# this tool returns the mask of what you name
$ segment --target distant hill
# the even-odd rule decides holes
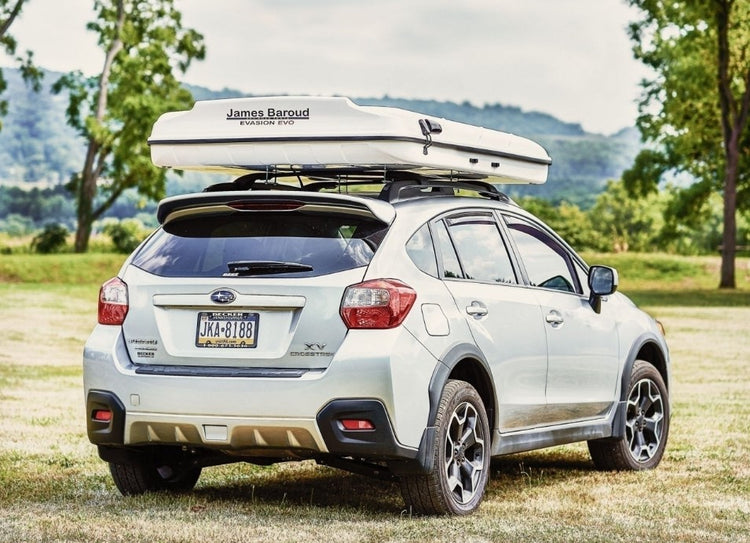
[[[545,147],[553,160],[548,182],[541,186],[504,186],[504,190],[512,195],[535,195],[556,203],[565,200],[583,207],[589,207],[608,179],[616,179],[632,162],[640,147],[639,136],[633,127],[610,136],[586,133],[579,124],[563,122],[549,114],[524,111],[517,107],[496,104],[477,107],[467,102],[459,103],[384,97],[380,98],[352,98],[357,104],[394,106],[436,116],[509,132],[534,139]],[[21,184],[33,181],[45,181],[53,185],[63,183],[80,168],[83,158],[84,143],[64,121],[68,97],[51,95],[48,88],[61,74],[46,71],[43,91],[37,94],[30,91],[22,81],[16,69],[4,69],[3,73],[8,82],[8,89],[3,97],[9,102],[9,114],[2,120],[3,126],[0,132],[0,184]],[[212,90],[202,87],[187,85],[195,98],[201,100],[245,96],[249,94],[233,89]],[[179,191],[196,182],[193,176],[184,180],[170,182],[170,193]]]
[[[4,68],[3,75],[9,85],[2,96],[8,103],[8,114],[0,120],[2,127],[0,134],[0,182],[11,182],[46,181],[52,184],[65,183],[72,173],[80,168],[85,150],[82,141],[66,123],[65,116],[67,96],[54,96],[49,89],[61,74],[45,72],[42,92],[33,93],[22,80],[17,70]]]

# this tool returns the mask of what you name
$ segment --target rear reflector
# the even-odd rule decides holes
[[[100,289],[98,309],[98,323],[108,325],[120,325],[123,323],[128,311],[128,296],[127,285],[120,279],[116,277],[104,283]]]
[[[343,429],[347,431],[370,431],[375,430],[375,426],[370,420],[364,419],[340,419],[339,421]]]
[[[112,412],[108,410],[95,410],[92,417],[94,421],[101,422],[110,422],[112,419]]]
[[[416,293],[412,288],[400,281],[393,279],[378,279],[368,281],[347,287],[341,303],[340,314],[347,327],[351,329],[384,329],[393,328],[400,325],[408,314],[416,299]]]

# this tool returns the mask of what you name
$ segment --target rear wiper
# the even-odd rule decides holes
[[[278,274],[300,272],[308,272],[313,270],[313,266],[292,262],[268,261],[241,261],[237,262],[230,262],[227,264],[229,273],[224,275],[249,276],[255,275]]]

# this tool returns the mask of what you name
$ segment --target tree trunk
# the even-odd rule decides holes
[[[83,253],[87,252],[93,222],[90,217],[90,213],[87,214],[82,204],[79,199],[79,205],[77,213],[77,226],[75,238],[74,251],[77,253]],[[90,208],[87,210],[90,212]]]
[[[728,163],[724,187],[723,229],[722,240],[721,262],[720,281],[719,288],[725,288],[732,289],[736,288],[735,271],[736,237],[736,194],[737,172],[737,163],[738,157],[733,157],[736,159]]]
[[[748,114],[750,110],[750,71],[744,74],[745,88],[740,100],[736,101],[732,92],[732,81],[729,69],[730,59],[729,31],[731,10],[734,0],[716,0],[717,48],[717,79],[725,158],[724,183],[723,189],[724,199],[720,282],[719,288],[736,288],[735,275],[736,227],[736,195],[740,153],[740,138],[747,124]]]
[[[95,218],[93,213],[94,201],[96,194],[98,174],[96,173],[95,160],[99,145],[90,140],[87,152],[86,157],[77,189],[77,226],[74,249],[75,253],[83,253],[87,252],[92,228],[92,224]]]

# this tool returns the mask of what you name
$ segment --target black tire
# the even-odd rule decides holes
[[[404,476],[400,478],[401,492],[407,506],[416,514],[443,514],[466,515],[476,510],[482,499],[489,476],[490,458],[490,434],[488,421],[484,405],[477,391],[467,381],[449,380],[446,385],[440,399],[435,423],[436,429],[433,447],[433,468],[428,474]]]
[[[594,440],[588,442],[589,452],[596,467],[601,470],[643,470],[655,468],[663,457],[668,437],[670,421],[670,408],[668,391],[661,375],[651,363],[639,360],[634,363],[628,390],[625,429],[623,438]]]
[[[126,464],[109,462],[110,472],[117,488],[125,496],[136,495],[158,491],[185,492],[191,490],[197,482],[201,474],[202,467],[180,467],[162,463],[158,463],[148,460],[144,460],[139,462]]]

